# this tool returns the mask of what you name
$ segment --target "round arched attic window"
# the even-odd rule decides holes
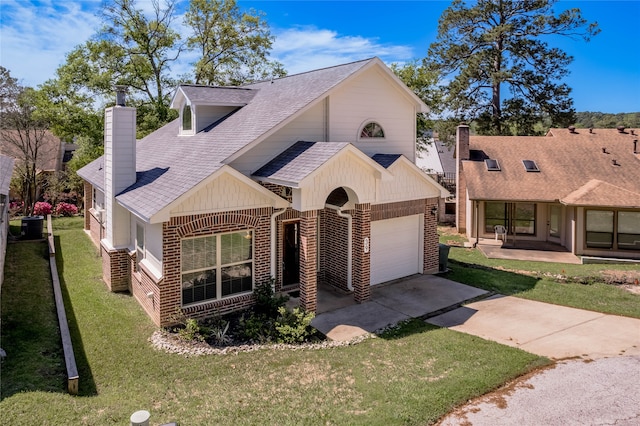
[[[375,138],[384,138],[385,136],[383,128],[376,122],[371,121],[367,123],[362,129],[360,133],[360,139]]]

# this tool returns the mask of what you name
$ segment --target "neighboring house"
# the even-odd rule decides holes
[[[458,181],[457,229],[476,241],[483,238],[495,239],[495,225],[506,227],[508,241],[543,241],[558,244],[577,256],[586,256],[640,259],[640,156],[639,135],[635,130],[615,129],[551,129],[545,137],[521,136],[513,137],[469,136],[468,126],[459,126],[457,139]]]
[[[8,213],[9,200],[10,182],[13,171],[14,163],[14,159],[4,155],[0,155],[0,287],[2,286],[4,275],[4,269],[6,249],[9,226]]]
[[[25,137],[25,134],[14,130],[3,130],[0,134],[0,154],[15,158],[15,173],[19,173],[20,169],[24,169],[24,163],[25,155],[23,150],[28,150],[31,156],[37,146],[36,168],[39,175],[46,175],[55,173],[64,170],[67,162],[72,158],[73,152],[77,149],[77,145],[65,143],[57,137],[47,130],[29,130],[29,137]],[[16,198],[20,195],[12,193],[12,198]],[[40,195],[40,188],[38,188],[37,199]],[[36,137],[40,139],[35,140]]]
[[[438,212],[438,220],[443,223],[455,223],[456,199],[455,200],[456,189],[456,161],[454,157],[455,147],[447,144],[437,139],[437,134],[434,139],[426,145],[425,149],[417,152],[416,164],[446,189],[450,192],[451,196],[440,200]]]
[[[177,308],[192,317],[203,317],[246,308],[254,303],[252,291],[258,285],[272,280],[276,291],[300,291],[300,305],[309,312],[317,309],[317,283],[321,281],[352,294],[358,303],[370,299],[372,285],[418,273],[435,273],[438,269],[438,241],[435,211],[439,198],[449,193],[415,166],[416,115],[428,109],[378,58],[366,60],[239,87],[179,86],[170,105],[181,113],[178,119],[135,143],[135,109],[119,105],[105,110],[105,155],[78,171],[85,180],[86,213],[84,226],[101,249],[104,280],[112,291],[130,291],[157,325],[168,325]]]

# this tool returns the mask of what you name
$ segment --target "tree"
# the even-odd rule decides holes
[[[187,45],[190,49],[198,51],[200,57],[194,64],[195,83],[210,85],[239,85],[256,80],[274,76],[280,77],[286,74],[281,63],[268,61],[268,54],[274,39],[270,34],[268,26],[261,13],[253,11],[240,12],[235,0],[192,0],[184,20],[185,24],[193,30],[193,34],[187,39]]]
[[[449,81],[446,88],[445,107],[462,120],[476,120],[479,132],[486,134],[532,134],[534,124],[545,118],[549,118],[553,126],[564,126],[572,123],[574,116],[573,102],[570,96],[570,88],[560,81],[569,73],[568,66],[573,58],[558,48],[551,47],[542,39],[546,36],[557,36],[578,37],[587,41],[599,32],[597,23],[589,23],[583,18],[579,9],[569,9],[556,15],[552,8],[558,0],[478,0],[471,8],[462,0],[455,0],[440,18],[437,39],[430,47],[425,64],[439,72],[443,81]],[[508,85],[511,98],[503,100],[502,85]]]
[[[2,95],[0,117],[1,126],[0,131],[1,148],[3,153],[16,159],[14,170],[14,188],[18,190],[24,201],[24,209],[23,214],[30,215],[37,198],[37,189],[39,182],[39,172],[44,169],[46,163],[56,159],[59,152],[59,142],[48,129],[48,122],[39,118],[35,111],[35,105],[38,94],[36,90],[18,85],[17,80],[10,77],[9,72],[3,68],[1,77]]]

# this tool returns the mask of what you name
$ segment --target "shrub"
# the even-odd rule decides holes
[[[53,210],[52,205],[46,202],[36,202],[34,206],[33,213],[34,215],[41,216],[45,216],[51,214]]]
[[[289,297],[285,296],[276,296],[273,290],[273,278],[271,280],[258,285],[256,287],[254,291],[254,295],[256,302],[254,309],[254,312],[259,315],[264,315],[271,318],[275,318],[278,314],[278,309],[284,305]]]
[[[311,322],[315,316],[313,312],[306,312],[302,309],[294,307],[293,311],[289,311],[283,306],[278,309],[279,315],[275,323],[275,328],[277,332],[277,341],[280,343],[287,343],[291,344],[304,342],[314,334],[316,330],[310,326]]]
[[[73,216],[77,214],[78,213],[78,209],[75,205],[68,203],[65,202],[61,202],[57,204],[56,209],[56,214],[60,216]]]
[[[202,342],[204,339],[200,332],[200,327],[196,319],[190,318],[189,317],[186,321],[185,327],[180,329],[178,333],[181,338],[187,341],[197,340]]]

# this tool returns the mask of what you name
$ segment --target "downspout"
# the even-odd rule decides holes
[[[474,199],[474,203],[475,209],[474,208],[475,220],[475,232],[476,236],[473,248],[476,248],[479,242],[479,212],[478,201]]]
[[[276,263],[277,259],[277,243],[276,239],[277,235],[276,222],[276,218],[285,212],[288,208],[282,208],[282,209],[274,211],[271,216],[271,266],[270,270],[271,278],[275,280],[276,279],[277,271]]]
[[[348,244],[347,269],[347,286],[349,291],[353,291],[352,278],[352,263],[353,259],[352,248],[352,218],[351,214],[342,212],[339,207],[333,206],[328,204],[324,206],[335,211],[339,217],[346,218],[348,222],[348,232],[347,230],[348,238]]]

